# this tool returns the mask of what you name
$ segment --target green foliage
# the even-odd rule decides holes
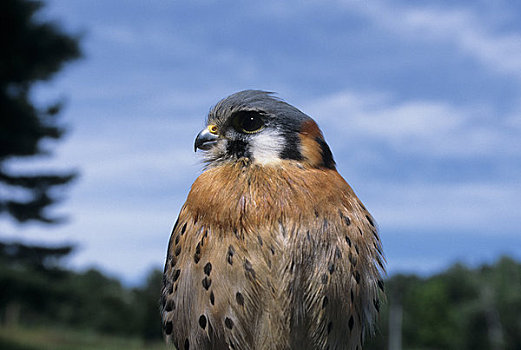
[[[50,325],[95,331],[102,333],[132,336],[147,340],[161,339],[161,331],[158,304],[162,274],[159,270],[152,271],[144,285],[139,288],[127,288],[116,279],[108,277],[96,270],[92,269],[80,273],[64,269],[59,266],[59,261],[65,257],[72,251],[71,247],[46,248],[27,246],[20,244],[0,244],[0,316],[0,320],[7,325],[45,326]]]
[[[23,174],[18,173],[14,174],[7,169],[6,163],[13,158],[28,157],[49,154],[49,149],[44,148],[44,141],[51,139],[58,140],[65,130],[56,121],[62,107],[62,102],[52,102],[45,106],[37,106],[31,99],[31,91],[36,83],[49,80],[69,62],[78,58],[80,54],[78,39],[65,34],[55,23],[39,21],[38,14],[43,5],[40,1],[18,0],[1,0],[0,5],[0,142],[0,188],[2,188],[0,200],[0,214],[6,214],[21,223],[33,220],[46,223],[58,222],[59,218],[49,216],[44,210],[57,201],[51,190],[69,183],[76,175],[72,172],[61,173],[34,171]]]
[[[119,345],[124,348],[137,349],[144,344],[156,344],[161,342],[161,327],[159,318],[158,303],[162,273],[158,270],[151,271],[146,281],[139,288],[130,288],[94,269],[81,272],[70,271],[60,267],[60,260],[67,256],[71,248],[61,247],[43,249],[12,244],[0,246],[0,314],[0,321],[11,330],[16,326],[30,333],[43,327],[62,330],[70,337],[78,336],[78,341],[70,340],[69,347],[52,346],[48,349],[91,349],[83,334],[102,334],[115,336],[124,342]],[[387,302],[382,305],[380,323],[374,338],[370,339],[364,349],[388,349],[390,312],[397,313],[401,306],[403,313],[403,320],[401,329],[403,349],[456,349],[460,350],[499,349],[512,350],[521,348],[521,264],[509,258],[503,258],[494,264],[472,269],[458,264],[440,274],[424,278],[411,275],[396,275],[386,281]],[[0,348],[32,349],[33,343],[22,342],[0,333]],[[100,343],[94,342],[100,348],[104,348]],[[81,343],[83,347],[75,346]]]
[[[54,327],[36,328],[19,327],[15,328],[10,327],[8,328],[0,328],[0,349],[5,350],[118,350],[122,349],[129,350],[163,350],[172,349],[172,347],[167,347],[165,343],[159,340],[151,343],[145,342],[137,336],[121,336],[107,335],[86,331],[73,330],[69,328],[58,328]]]
[[[452,349],[456,350],[503,349],[521,349],[521,264],[505,256],[494,265],[470,269],[460,264],[455,265],[443,273],[426,278],[404,275],[395,275],[386,282],[388,301],[382,309],[377,337],[369,341],[365,349],[388,349],[389,329],[390,306],[401,306],[403,310],[402,333],[402,341],[403,349]]]

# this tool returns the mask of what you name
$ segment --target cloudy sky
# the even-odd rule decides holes
[[[77,253],[67,263],[76,268],[95,266],[130,283],[137,283],[152,267],[162,267],[169,233],[190,186],[202,169],[198,155],[193,152],[193,141],[210,107],[228,94],[248,88],[271,90],[315,119],[321,127],[338,163],[338,168],[379,222],[390,273],[403,272],[433,273],[458,260],[472,264],[493,261],[504,253],[521,259],[521,7],[508,1],[387,1],[365,0],[327,1],[223,1],[131,0],[125,1],[49,0],[43,15],[60,23],[67,31],[81,35],[85,58],[63,70],[55,80],[36,89],[35,99],[42,102],[65,96],[68,101],[62,119],[70,131],[66,139],[55,145],[55,157],[10,164],[13,169],[55,168],[80,170],[82,177],[67,191],[66,200],[52,211],[70,217],[68,223],[50,228],[36,224],[18,226],[3,220],[0,224],[1,237],[48,244],[68,242],[78,245]]]

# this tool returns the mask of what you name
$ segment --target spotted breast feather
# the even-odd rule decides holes
[[[207,169],[194,183],[173,230],[168,247],[161,301],[161,310],[165,337],[180,349],[361,349],[364,333],[373,323],[379,307],[379,295],[383,286],[379,272],[384,270],[381,245],[373,219],[349,186],[334,168],[303,166],[301,161],[288,160],[276,166],[256,165],[244,161],[234,162]]]

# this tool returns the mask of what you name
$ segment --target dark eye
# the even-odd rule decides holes
[[[235,129],[240,132],[249,133],[254,133],[260,131],[264,126],[264,122],[262,118],[260,113],[252,111],[243,111],[235,113],[234,117],[232,122]]]

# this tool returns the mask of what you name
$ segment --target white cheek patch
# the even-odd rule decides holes
[[[284,147],[285,141],[284,137],[275,130],[269,130],[265,129],[252,137],[250,141],[250,146],[249,150],[251,153],[254,163],[263,164],[276,163],[281,161],[280,154]]]

